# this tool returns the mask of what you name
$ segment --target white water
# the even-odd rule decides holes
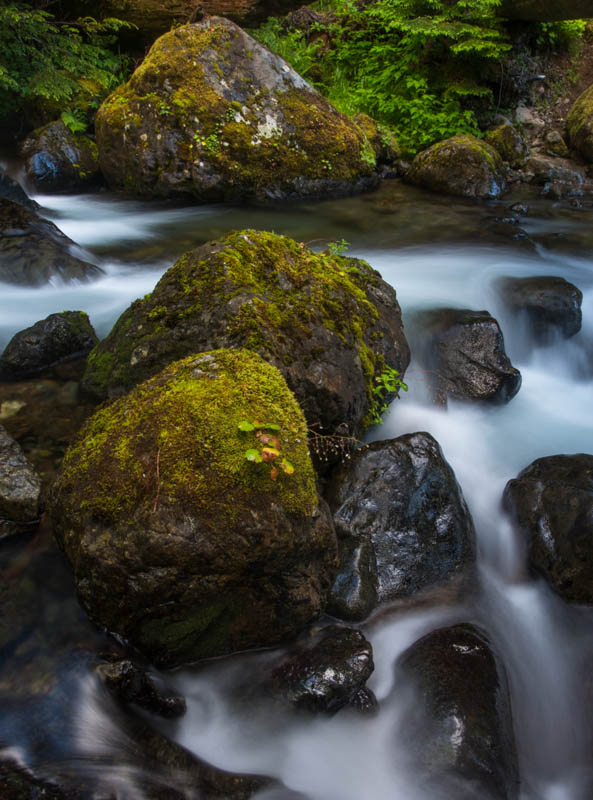
[[[405,740],[406,711],[414,699],[393,668],[399,654],[427,631],[453,621],[476,621],[489,632],[506,665],[509,676],[524,800],[585,800],[591,796],[592,725],[583,693],[583,638],[589,642],[593,620],[587,611],[566,606],[540,581],[526,577],[523,549],[500,509],[501,494],[506,482],[537,457],[559,453],[593,452],[593,262],[583,255],[551,254],[541,247],[535,255],[517,249],[453,243],[445,222],[440,230],[429,205],[406,208],[407,217],[426,218],[428,244],[411,244],[394,219],[375,218],[378,234],[372,237],[372,208],[365,208],[367,218],[356,221],[363,205],[357,200],[271,212],[260,210],[142,208],[137,204],[100,197],[42,198],[60,227],[83,247],[92,251],[107,273],[97,284],[34,290],[0,287],[0,338],[5,342],[14,332],[52,312],[67,308],[87,310],[101,336],[132,299],[151,290],[162,271],[175,259],[159,253],[151,262],[149,245],[170,235],[196,244],[231,227],[258,225],[309,240],[322,237],[351,240],[351,254],[366,258],[395,287],[407,321],[418,310],[440,304],[490,310],[502,323],[508,352],[524,378],[520,392],[507,406],[487,408],[453,403],[445,410],[429,405],[423,373],[413,363],[406,377],[411,391],[396,403],[384,425],[372,431],[372,438],[388,438],[423,429],[435,435],[453,468],[474,518],[478,536],[481,592],[461,607],[424,609],[393,615],[363,629],[373,643],[376,668],[369,684],[384,704],[378,717],[363,718],[347,713],[305,721],[265,708],[256,716],[239,711],[229,692],[240,676],[257,675],[260,655],[242,656],[178,674],[175,680],[188,699],[188,713],[171,731],[181,743],[218,767],[277,776],[286,786],[316,800],[438,800],[422,787],[423,777],[410,769]],[[584,290],[583,331],[572,339],[536,350],[519,326],[504,317],[491,287],[498,275],[560,274]],[[99,753],[106,747],[104,714],[84,706],[84,753],[92,753],[95,734]],[[579,229],[567,212],[552,220],[529,219],[530,231]],[[118,776],[118,797],[138,797],[131,784],[126,790]],[[135,242],[147,247],[143,258],[133,260]],[[478,212],[460,204],[459,218]],[[416,221],[416,239],[422,241],[422,222]],[[170,253],[177,254],[179,245],[171,242]],[[260,799],[282,796],[263,792]]]

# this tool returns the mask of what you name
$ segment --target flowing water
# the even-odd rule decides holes
[[[350,254],[367,259],[396,289],[414,350],[414,313],[437,305],[489,310],[501,322],[509,355],[524,377],[519,394],[506,406],[480,407],[451,402],[446,409],[431,404],[425,374],[413,361],[406,376],[411,390],[393,405],[385,424],[372,430],[369,439],[385,439],[424,429],[435,436],[454,470],[474,518],[478,539],[479,591],[456,606],[425,606],[394,610],[361,626],[374,648],[375,671],[369,682],[382,706],[379,715],[368,718],[342,713],[332,718],[303,718],[264,708],[258,715],[237,705],[234,687],[252,674],[254,683],[267,654],[247,654],[180,671],[167,677],[188,699],[188,714],[176,723],[159,723],[167,734],[211,763],[225,769],[273,776],[311,800],[438,800],[454,796],[425,789],[422,776],[414,773],[406,746],[406,715],[415,698],[394,667],[397,657],[418,638],[435,627],[459,621],[476,622],[486,630],[507,665],[524,800],[584,800],[593,796],[593,725],[584,676],[591,671],[593,616],[589,609],[567,606],[545,584],[527,573],[524,548],[501,511],[501,495],[506,482],[536,458],[559,453],[593,452],[593,208],[560,206],[529,196],[530,210],[519,219],[530,240],[496,219],[513,217],[509,204],[479,204],[436,197],[391,181],[375,193],[361,197],[272,208],[193,207],[182,208],[117,199],[109,195],[37,197],[47,215],[106,271],[104,278],[93,284],[32,290],[2,285],[0,293],[0,344],[5,344],[16,331],[57,310],[85,309],[102,337],[131,300],[150,291],[161,274],[181,252],[235,228],[260,228],[286,234],[322,250],[330,241],[348,240]],[[82,620],[67,588],[51,588],[42,614],[48,670],[53,670],[57,650],[60,670],[45,693],[26,692],[27,703],[14,700],[0,722],[0,739],[25,762],[55,774],[64,772],[92,775],[96,785],[120,798],[143,797],[129,757],[133,747],[115,712],[86,673],[80,645]],[[583,290],[583,329],[576,337],[537,348],[519,323],[506,317],[492,288],[496,277],[544,274],[563,276]],[[20,683],[9,671],[19,652],[19,645],[0,652],[0,693]],[[40,745],[24,717],[53,719]],[[0,566],[10,565],[18,553],[18,545],[3,543]],[[289,797],[267,789],[258,798]]]

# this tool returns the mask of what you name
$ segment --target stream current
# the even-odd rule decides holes
[[[524,550],[500,508],[505,483],[535,459],[547,455],[593,451],[593,208],[556,205],[532,196],[490,205],[430,195],[392,180],[372,195],[271,208],[176,207],[123,200],[108,194],[36,197],[44,213],[85,250],[85,258],[101,265],[106,275],[96,283],[35,289],[0,286],[0,347],[16,332],[51,313],[67,309],[86,310],[101,338],[131,301],[148,292],[182,252],[233,229],[258,228],[288,235],[321,250],[331,241],[348,240],[348,255],[364,258],[395,287],[414,354],[414,313],[437,305],[488,310],[500,321],[509,357],[522,374],[522,389],[508,405],[489,407],[450,402],[446,410],[431,403],[424,371],[413,361],[405,377],[411,390],[393,405],[383,425],[372,429],[367,440],[385,439],[416,431],[428,431],[437,439],[460,484],[474,520],[478,539],[479,590],[458,606],[410,605],[377,615],[360,627],[373,644],[375,671],[369,682],[382,707],[378,715],[368,718],[342,713],[330,719],[293,717],[286,712],[244,714],[231,699],[235,683],[251,674],[256,681],[261,654],[245,654],[178,671],[166,678],[187,697],[188,712],[180,721],[157,724],[166,734],[211,763],[224,769],[272,776],[311,800],[455,800],[451,795],[423,787],[423,776],[414,773],[406,746],[406,714],[415,697],[393,666],[402,652],[429,630],[454,622],[475,622],[488,633],[508,672],[520,771],[522,800],[585,800],[593,796],[593,715],[587,705],[585,681],[593,652],[593,611],[564,604],[541,579],[528,574]],[[129,767],[130,740],[81,663],[80,622],[72,591],[41,577],[43,613],[38,637],[47,637],[41,652],[59,651],[59,659],[47,658],[48,689],[39,691],[33,675],[19,665],[19,646],[0,650],[0,695],[6,700],[0,722],[0,740],[24,763],[50,776],[64,770],[92,776],[98,791],[125,800],[143,797],[136,772]],[[528,333],[500,307],[492,285],[499,276],[545,275],[563,276],[583,291],[583,328],[577,336],[537,348]],[[0,541],[0,569],[23,556],[17,543]],[[495,222],[518,215],[508,208],[519,199],[530,207],[518,220],[528,239],[512,224]],[[256,796],[262,800],[287,796],[264,790]],[[43,737],[31,732],[42,725]]]

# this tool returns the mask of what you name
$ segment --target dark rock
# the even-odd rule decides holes
[[[574,164],[565,159],[539,156],[532,156],[525,166],[525,174],[530,177],[530,182],[542,187],[542,193],[554,199],[561,199],[565,197],[581,197],[583,193],[584,178],[582,172],[575,168]]]
[[[372,693],[358,696],[374,669],[371,645],[360,631],[336,626],[323,629],[313,644],[309,643],[295,652],[290,652],[272,671],[270,676],[264,683],[265,690],[273,697],[298,709],[314,712],[334,713],[349,705],[363,707],[372,705]]]
[[[186,704],[184,698],[178,695],[164,693],[157,685],[153,678],[141,667],[129,660],[120,660],[112,663],[100,664],[97,668],[97,673],[106,686],[121,703],[132,703],[146,710],[166,718],[175,718],[183,715],[186,710]]]
[[[492,130],[487,132],[485,141],[493,147],[498,152],[502,159],[515,169],[521,168],[525,163],[529,155],[529,149],[521,134],[516,127],[508,123],[504,123]]]
[[[291,239],[260,231],[235,232],[186,254],[163,276],[150,296],[136,302],[120,317],[110,335],[91,353],[82,386],[90,396],[100,398],[119,393],[150,376],[170,362],[185,355],[222,347],[245,347],[256,352],[279,369],[304,410],[308,423],[323,434],[357,436],[370,421],[373,378],[387,364],[403,374],[410,359],[395,291],[364,261],[314,253]]]
[[[506,188],[505,169],[501,158],[497,151],[488,144],[472,136],[464,134],[447,139],[436,144],[417,155],[405,176],[406,181],[437,192],[460,196],[478,198],[498,198]]]
[[[39,518],[40,481],[25,458],[19,445],[9,435],[4,427],[0,425],[0,515],[6,517],[10,520],[28,522]]]
[[[558,455],[537,459],[506,485],[504,493],[504,504],[515,520],[527,543],[530,561],[537,571],[544,575],[555,590],[568,602],[593,604],[593,454]]]
[[[438,443],[428,433],[416,433],[383,442],[376,442],[357,451],[349,463],[342,465],[330,484],[328,495],[341,545],[344,536],[363,543],[368,535],[373,546],[377,567],[377,596],[380,603],[417,594],[429,588],[445,584],[467,573],[474,565],[475,535],[472,520],[452,470],[444,458]],[[348,604],[349,595],[341,589],[338,576],[332,591],[332,608],[346,607],[350,619],[359,606]],[[362,584],[368,582],[372,584],[366,591],[372,596],[375,577],[362,571],[359,566],[357,580]]]
[[[582,293],[578,288],[561,277],[543,276],[534,276],[523,278],[504,277],[497,282],[496,287],[505,304],[513,313],[525,315],[536,339],[541,342],[549,341],[552,335],[559,333],[566,338],[573,336],[581,329],[582,315],[581,309]]]
[[[5,800],[92,800],[89,793],[70,788],[66,789],[57,785],[52,781],[36,776],[21,764],[10,758],[0,758],[0,796]]]
[[[17,203],[31,211],[35,211],[39,207],[36,202],[29,198],[19,183],[8,176],[0,166],[0,199],[5,199]]]
[[[373,715],[379,711],[379,704],[375,695],[368,687],[361,687],[349,704],[350,708],[359,713],[365,715]]]
[[[504,349],[504,339],[498,323],[487,311],[442,308],[417,315],[424,340],[423,360],[434,375],[434,388],[437,399],[445,403],[448,396],[462,400],[485,401],[498,403],[510,401],[519,390],[521,383],[521,373],[513,367]]]
[[[54,314],[15,335],[8,344],[0,358],[0,377],[4,379],[10,378],[16,380],[38,374],[59,362],[88,354],[99,341],[86,313],[78,311],[65,311],[60,313]]]
[[[144,197],[191,197],[200,202],[260,200],[348,194],[377,185],[377,156],[363,129],[353,120],[339,112],[287,64],[227,19],[211,16],[200,23],[178,27],[158,39],[130,80],[106,99],[96,115],[96,134],[102,172],[111,187]]]
[[[62,121],[58,120],[50,123],[34,131],[26,138],[21,147],[21,154],[24,159],[27,178],[35,190],[42,192],[64,192],[80,190],[99,182],[100,176],[98,157],[96,144],[84,135],[71,132]]]
[[[318,497],[307,445],[307,429],[301,409],[278,371],[251,352],[239,349],[214,351],[180,360],[118,400],[98,411],[85,425],[77,442],[66,453],[52,499],[51,515],[56,536],[73,566],[79,599],[92,618],[102,627],[130,641],[152,662],[165,667],[257,646],[268,646],[290,639],[320,613],[332,581],[337,559],[337,545],[329,510]],[[273,426],[274,448],[262,442],[267,423]],[[239,427],[250,420],[265,420],[250,432]],[[259,455],[260,464],[247,456],[252,451]]]
[[[545,151],[548,156],[566,158],[569,156],[569,150],[561,134],[555,130],[548,130],[544,135]]]
[[[404,725],[406,741],[410,744],[417,766],[429,789],[439,789],[439,795],[457,800],[473,800],[477,797],[489,800],[510,800],[518,797],[518,770],[508,686],[504,667],[496,657],[485,634],[472,625],[464,624],[435,631],[422,638],[403,654],[398,664],[397,680],[404,678],[411,681],[416,690],[414,707]]]
[[[17,203],[0,199],[0,281],[27,286],[40,286],[56,279],[64,281],[89,281],[99,277],[104,273],[99,267],[83,261],[70,254],[70,250],[75,244],[51,222],[26,209]]]
[[[376,606],[378,602],[377,586],[378,582],[376,555],[372,540],[363,533],[358,537],[350,535],[341,536],[343,529],[338,523],[340,562],[326,610],[330,614],[344,620],[357,621],[365,619]]]

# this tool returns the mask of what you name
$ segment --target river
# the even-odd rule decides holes
[[[257,716],[238,710],[232,698],[235,681],[257,673],[260,655],[247,654],[175,672],[166,679],[187,697],[189,711],[178,723],[158,723],[169,736],[218,767],[273,776],[311,800],[449,800],[423,787],[423,778],[410,768],[404,724],[412,695],[393,667],[399,655],[422,634],[451,621],[475,621],[488,632],[508,671],[519,758],[522,800],[585,800],[593,795],[593,722],[584,687],[593,639],[593,612],[563,603],[542,580],[527,574],[524,550],[499,505],[505,483],[536,458],[559,453],[593,452],[593,206],[572,207],[520,193],[499,203],[477,203],[435,196],[391,180],[374,193],[353,198],[270,207],[178,207],[125,200],[108,194],[35,197],[47,215],[106,271],[97,283],[36,289],[0,287],[0,346],[16,332],[55,311],[85,309],[101,337],[132,300],[150,291],[164,270],[185,250],[237,228],[258,228],[288,235],[319,249],[344,238],[350,255],[364,258],[395,287],[414,352],[414,314],[433,305],[489,310],[502,324],[507,352],[524,379],[518,395],[506,406],[484,407],[451,402],[446,409],[431,404],[424,371],[413,361],[405,377],[411,390],[394,403],[383,425],[373,428],[368,439],[384,439],[419,430],[430,432],[439,442],[456,475],[474,519],[478,537],[479,590],[454,607],[408,607],[360,626],[374,647],[375,671],[369,683],[383,707],[377,717],[361,718],[347,714],[307,720],[282,713]],[[59,775],[67,762],[69,773],[91,775],[101,791],[125,800],[143,797],[136,772],[128,767],[130,744],[81,663],[81,620],[67,581],[56,588],[39,567],[41,611],[29,622],[53,675],[43,691],[34,689],[37,670],[22,670],[25,633],[17,645],[0,650],[0,695],[12,694],[0,724],[0,739],[25,763]],[[583,291],[583,329],[577,336],[538,348],[524,329],[501,309],[493,284],[498,276],[561,275]],[[0,566],[7,568],[23,555],[17,542],[0,542]],[[53,648],[60,652],[59,670],[48,653]],[[260,799],[289,795],[260,792]],[[40,724],[47,728],[43,737],[32,730]]]

